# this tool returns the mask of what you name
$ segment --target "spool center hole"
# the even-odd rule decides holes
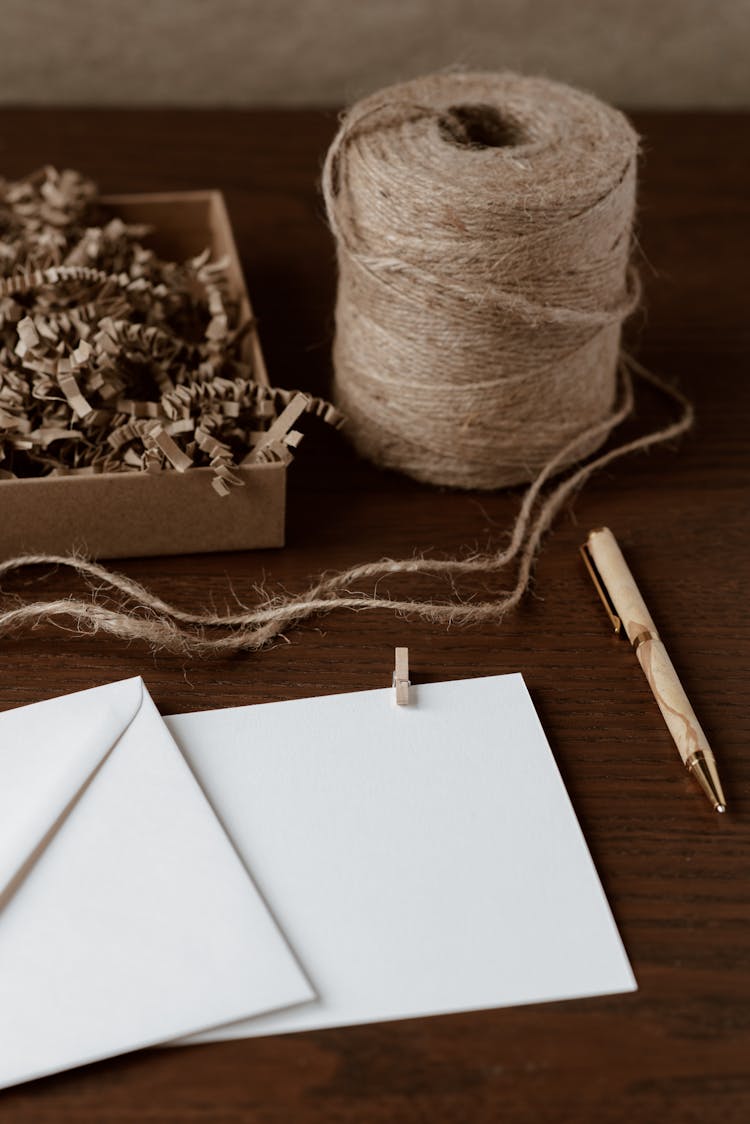
[[[511,147],[522,143],[524,139],[522,132],[517,123],[502,116],[496,108],[490,105],[476,104],[450,107],[440,120],[440,131],[444,138],[453,143],[473,148],[488,148]]]

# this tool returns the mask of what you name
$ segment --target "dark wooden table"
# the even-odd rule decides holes
[[[304,625],[271,651],[225,661],[188,664],[119,643],[84,639],[53,630],[2,642],[2,709],[142,673],[163,713],[383,686],[389,682],[395,644],[408,644],[417,681],[523,670],[568,787],[640,983],[636,994],[130,1055],[0,1094],[0,1120],[38,1124],[147,1121],[189,1124],[380,1122],[484,1122],[743,1121],[750,1119],[750,800],[747,577],[749,568],[747,259],[750,242],[749,118],[731,115],[642,113],[634,116],[644,136],[640,229],[648,310],[638,329],[640,358],[686,387],[696,403],[698,423],[679,447],[637,456],[597,477],[559,520],[540,557],[533,594],[503,627],[450,632],[383,614],[333,616]],[[217,186],[226,191],[273,381],[322,392],[328,376],[334,278],[333,252],[315,182],[336,120],[334,112],[4,111],[0,115],[0,171],[14,178],[45,162],[84,169],[107,191],[165,190]],[[342,441],[314,430],[309,435],[291,472],[287,548],[281,552],[126,561],[120,568],[187,607],[247,595],[259,579],[297,590],[318,570],[423,549],[445,552],[500,542],[518,504],[518,492],[475,496],[431,490],[357,462]],[[714,815],[681,766],[630,649],[613,637],[576,553],[586,529],[607,522],[618,534],[719,759],[730,807],[727,817]],[[67,593],[83,588],[60,574],[6,583],[5,590],[27,596]],[[643,396],[636,424],[644,427],[663,415],[663,406]]]

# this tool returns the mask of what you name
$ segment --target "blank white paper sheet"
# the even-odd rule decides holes
[[[585,842],[521,674],[412,686],[410,706],[396,707],[392,688],[177,716],[166,721],[318,996],[308,1003],[247,1019],[198,1036],[190,1041],[259,1035],[630,991],[635,980]]]

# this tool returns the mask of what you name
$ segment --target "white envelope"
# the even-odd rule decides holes
[[[0,1087],[313,998],[315,995],[161,719],[141,679],[135,678],[0,714]]]

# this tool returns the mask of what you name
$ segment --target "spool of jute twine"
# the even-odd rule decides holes
[[[371,461],[432,484],[489,489],[530,481],[564,447],[580,434],[582,439],[559,468],[592,452],[606,436],[606,428],[590,438],[583,435],[611,415],[616,398],[621,324],[637,303],[640,288],[630,258],[635,198],[638,137],[622,114],[589,95],[554,82],[510,74],[447,73],[393,86],[359,102],[347,115],[328,155],[323,180],[329,221],[337,240],[339,279],[336,320],[334,397],[348,418],[347,432],[357,449]]]
[[[418,553],[407,559],[384,558],[316,579],[301,595],[262,595],[257,603],[226,614],[176,608],[131,579],[80,556],[27,555],[0,563],[0,579],[32,564],[70,567],[90,583],[91,597],[0,605],[0,635],[47,623],[66,624],[89,635],[102,632],[187,656],[218,656],[259,649],[304,619],[337,609],[393,611],[444,625],[498,623],[524,598],[541,539],[561,509],[595,470],[683,434],[692,424],[692,408],[685,395],[620,351],[621,323],[638,302],[639,286],[631,255],[638,139],[624,116],[590,96],[553,82],[512,75],[444,73],[392,87],[360,102],[347,113],[325,161],[323,189],[339,260],[334,396],[348,417],[347,431],[357,449],[376,463],[433,484],[489,489],[527,482],[516,518],[498,549],[445,559]],[[634,377],[652,385],[679,408],[676,420],[620,444],[604,443],[634,409]],[[417,598],[389,593],[388,578],[414,574],[451,582],[448,597]],[[459,593],[461,578],[502,581],[502,588],[480,600]],[[118,607],[100,599],[108,591],[120,597]]]

